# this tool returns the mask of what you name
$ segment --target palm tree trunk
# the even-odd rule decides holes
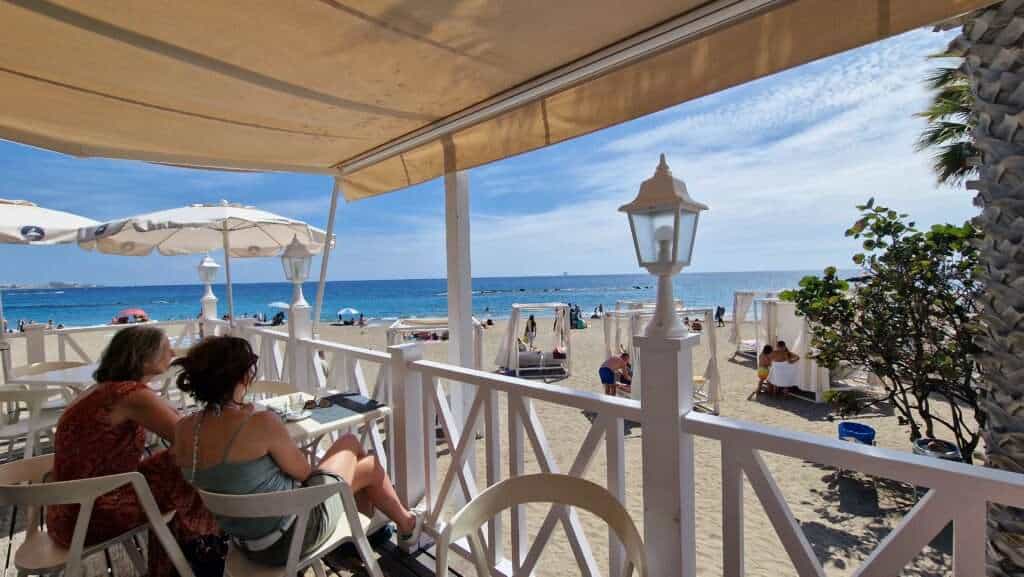
[[[1024,0],[1006,0],[970,15],[953,46],[965,52],[964,71],[968,76],[975,99],[973,137],[982,157],[978,178],[966,186],[977,191],[976,203],[984,210],[975,220],[983,235],[979,245],[985,291],[982,300],[982,336],[978,342],[983,352],[978,358],[982,371],[979,405],[989,415],[984,435],[987,466],[1024,474],[1024,125]],[[1024,510],[992,504],[988,519],[988,577],[1024,576]]]

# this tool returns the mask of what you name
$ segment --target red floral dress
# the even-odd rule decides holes
[[[170,529],[181,544],[201,535],[217,535],[220,531],[212,515],[205,509],[199,496],[183,477],[171,451],[160,451],[144,459],[145,434],[143,426],[130,420],[113,426],[109,420],[112,409],[120,400],[134,392],[146,388],[146,384],[135,382],[112,382],[101,384],[67,408],[58,422],[55,441],[54,480],[64,481],[137,471],[144,475],[161,511],[177,510]],[[125,486],[97,498],[95,503],[86,539],[87,545],[112,538],[148,521],[132,487]],[[60,505],[47,507],[46,518],[49,533],[59,544],[69,546],[78,512],[78,505]],[[171,575],[173,569],[154,536],[150,534],[149,575]]]

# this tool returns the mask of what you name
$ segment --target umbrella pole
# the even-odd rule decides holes
[[[233,292],[232,287],[230,245],[229,233],[226,223],[223,229],[223,246],[225,262],[226,290],[228,303],[229,327],[234,327],[234,321]]]
[[[321,262],[320,273],[315,302],[313,321],[313,334],[317,336],[321,316],[325,290],[325,286],[334,229],[338,196],[341,188],[341,182],[340,178],[336,177],[331,197],[330,209],[324,247],[321,253]]]

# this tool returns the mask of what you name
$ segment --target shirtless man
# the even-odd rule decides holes
[[[599,375],[604,388],[605,394],[617,396],[617,380],[628,385],[631,381],[629,371],[629,366],[630,358],[629,354],[624,352],[620,355],[611,357],[603,363],[599,370]]]
[[[780,340],[772,352],[769,357],[772,362],[781,362],[794,363],[800,360],[800,356],[789,351],[785,342]]]

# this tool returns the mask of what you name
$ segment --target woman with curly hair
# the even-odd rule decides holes
[[[422,526],[423,514],[407,510],[400,501],[376,456],[366,454],[356,436],[348,434],[333,443],[315,469],[290,437],[279,415],[271,411],[261,411],[245,400],[247,389],[255,376],[258,359],[245,339],[224,336],[208,338],[192,348],[187,356],[174,362],[183,370],[178,377],[178,387],[193,396],[204,408],[177,423],[175,452],[184,476],[196,486],[206,491],[228,494],[274,493],[303,486],[322,485],[344,479],[350,486],[362,511],[371,516],[373,507],[379,509],[398,525],[400,542],[416,544]],[[285,565],[293,531],[294,516],[262,518],[217,518],[222,528],[245,555],[254,561],[270,565]],[[338,523],[344,519],[340,494],[335,494],[312,510],[303,539],[302,556],[313,550],[333,534]]]

